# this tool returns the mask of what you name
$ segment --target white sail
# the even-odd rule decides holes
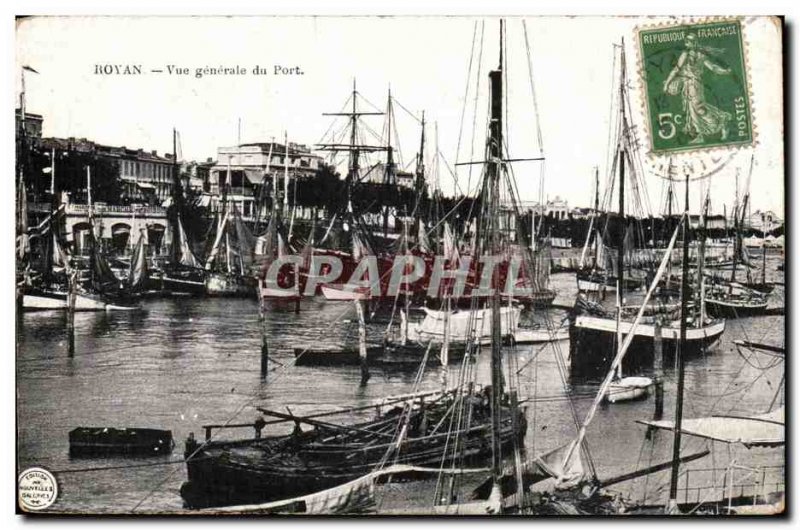
[[[443,341],[445,337],[445,331],[449,329],[449,338],[454,341],[461,342],[465,341],[472,335],[479,339],[492,337],[491,309],[486,309],[449,312],[443,311],[436,311],[424,308],[426,315],[422,322],[411,326],[409,337],[413,340],[418,340],[422,341],[431,340],[439,342]],[[517,330],[521,309],[513,307],[502,307],[500,310],[501,328],[504,334],[512,334]]]
[[[420,221],[419,226],[417,241],[417,246],[420,252],[425,253],[431,253],[431,248],[424,224]]]
[[[753,416],[714,416],[685,419],[681,420],[681,432],[685,434],[730,444],[741,444],[747,447],[758,446],[774,447],[785,444],[785,411],[783,407],[769,413]],[[673,421],[640,421],[640,423],[660,429],[671,430],[676,429]]]
[[[454,261],[459,261],[459,254],[456,241],[451,230],[449,223],[445,222],[444,224],[443,245],[444,257],[449,260]]]
[[[211,270],[214,262],[219,252],[223,236],[225,235],[230,212],[227,210],[225,217],[220,221],[218,226],[215,240],[205,265],[205,270]]]
[[[196,268],[201,268],[202,265],[192,252],[188,242],[187,236],[182,223],[180,219],[178,219],[178,226],[180,242],[180,255],[179,262],[183,265]]]

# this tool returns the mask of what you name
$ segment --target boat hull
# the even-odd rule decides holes
[[[571,368],[572,374],[579,377],[601,375],[607,373],[614,356],[617,331],[616,319],[582,315],[571,318],[569,331]],[[640,323],[636,329],[635,335],[623,361],[623,372],[636,373],[641,369],[653,365],[655,328],[652,324]],[[725,327],[725,320],[718,320],[699,328],[687,327],[687,338],[684,355],[689,357],[701,354],[714,345],[723,334]],[[673,359],[680,341],[680,330],[677,322],[661,328],[662,346],[662,362]],[[627,335],[632,327],[632,323],[624,320],[621,325],[623,334]]]
[[[79,427],[69,432],[69,453],[71,457],[88,457],[117,454],[130,456],[139,455],[170,455],[174,446],[172,432],[168,430],[133,428],[122,429],[99,427]]]
[[[644,399],[649,395],[649,391],[653,384],[653,380],[646,377],[628,377],[620,380],[612,381],[609,386],[605,396],[606,401],[610,403],[616,403]]]
[[[706,299],[705,304],[706,310],[708,314],[714,317],[729,318],[733,318],[762,315],[767,311],[768,302],[766,301],[755,303],[746,303],[721,299],[717,300],[713,299]]]
[[[35,290],[22,294],[22,311],[68,310],[68,296],[66,291]],[[75,311],[137,310],[139,306],[131,301],[117,301],[96,295],[77,293],[75,303]]]
[[[365,444],[361,448],[337,446],[328,447],[301,442],[296,443],[291,465],[279,459],[266,463],[253,463],[254,455],[262,452],[266,455],[274,454],[269,445],[293,442],[276,438],[264,441],[210,442],[187,460],[188,481],[182,485],[180,492],[186,506],[192,508],[258,503],[301,496],[335,487],[371,473],[386,453],[386,444]],[[437,468],[448,463],[448,437],[446,432],[438,436],[411,437],[406,440],[395,463]],[[491,454],[490,422],[487,420],[466,431],[462,431],[464,463],[483,463]],[[523,440],[527,426],[523,410],[519,410],[516,434],[510,414],[505,415],[501,424],[501,445],[504,451],[511,450],[515,441]]]
[[[255,291],[255,279],[251,280],[239,275],[216,273],[210,273],[205,280],[205,291],[208,296],[229,297],[237,297],[246,298],[254,295]]]
[[[199,296],[204,295],[206,291],[206,273],[201,269],[176,269],[165,271],[161,279],[161,287],[163,291],[173,294]]]
[[[347,289],[343,286],[323,285],[321,288],[324,298],[329,301],[344,301],[367,300],[371,298],[369,290],[361,288],[351,289]]]

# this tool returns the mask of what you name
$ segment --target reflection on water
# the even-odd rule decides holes
[[[255,300],[189,299],[148,300],[142,312],[77,313],[74,357],[68,357],[63,313],[36,313],[20,315],[17,328],[18,436],[20,468],[38,464],[56,472],[80,468],[128,465],[128,459],[69,459],[67,431],[79,426],[136,426],[171,429],[178,443],[171,458],[181,459],[183,441],[191,430],[201,437],[203,424],[253,421],[257,405],[301,414],[371,403],[375,399],[412,390],[414,369],[399,372],[374,369],[366,387],[360,387],[358,367],[324,368],[294,367],[292,348],[355,343],[358,334],[352,305],[304,299],[298,314],[292,306],[272,307],[266,316],[270,339],[271,371],[266,381],[260,380],[260,335],[257,304]],[[747,414],[767,411],[780,384],[784,366],[765,355],[743,358],[732,344],[740,338],[783,345],[784,321],[782,315],[730,321],[723,339],[710,354],[687,365],[685,418],[713,413]],[[528,452],[538,453],[565,443],[576,433],[571,417],[584,418],[599,382],[585,382],[569,386],[567,341],[546,346],[523,346],[508,354],[517,356],[522,398],[527,397],[529,428],[526,440]],[[185,466],[178,464],[76,473],[58,473],[60,497],[54,509],[88,512],[144,511],[182,510],[178,489],[185,476]],[[608,477],[669,459],[670,433],[660,433],[650,442],[645,441],[643,427],[634,421],[652,418],[654,403],[650,400],[601,407],[587,435],[599,477]],[[559,296],[555,303],[569,304],[575,298],[574,274],[557,274],[552,279]],[[666,370],[665,407],[669,419],[675,394],[673,371]],[[440,368],[430,367],[423,378],[422,389],[438,389],[441,385]],[[386,328],[385,318],[369,325],[370,340],[379,340]],[[488,361],[484,354],[479,361],[479,379],[488,381]],[[565,312],[554,308],[547,315],[555,323],[561,322]],[[661,473],[648,478],[650,490],[665,478]],[[639,482],[619,484],[620,492],[642,486]],[[165,462],[162,458],[135,460],[136,464]],[[775,462],[775,450],[765,455],[749,454]],[[696,440],[688,440],[687,451],[702,445]],[[450,366],[450,382],[457,378],[457,367]],[[574,397],[574,410],[566,398],[567,392]]]

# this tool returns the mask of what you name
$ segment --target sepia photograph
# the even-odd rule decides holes
[[[71,515],[259,516],[272,514],[337,516],[718,517],[786,515],[786,185],[785,18],[731,14],[711,16],[443,16],[18,15],[14,21],[15,380],[16,512],[26,518]]]

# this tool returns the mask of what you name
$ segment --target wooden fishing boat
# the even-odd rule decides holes
[[[176,265],[165,269],[160,280],[161,288],[164,291],[173,294],[181,294],[197,296],[205,294],[206,290],[206,274],[204,270],[199,268]]]
[[[174,446],[172,434],[170,430],[143,428],[82,427],[78,427],[69,432],[69,452],[71,457],[86,456],[97,456],[117,454],[132,456],[137,455],[170,455]]]
[[[572,317],[570,324],[570,353],[572,361],[573,375],[590,375],[607,370],[612,357],[608,352],[613,352],[617,333],[616,320],[611,316],[602,317],[585,314],[579,314]],[[686,330],[686,342],[683,348],[684,356],[694,356],[704,353],[720,339],[725,329],[725,320],[706,319],[703,323]],[[654,343],[656,339],[656,323],[645,321],[636,328],[630,352],[626,359],[625,369],[634,371],[638,368],[652,363],[654,359]],[[674,355],[680,340],[680,322],[672,321],[659,327],[659,336],[662,340],[664,359],[669,358]],[[627,336],[632,326],[629,321],[621,321],[620,331]]]
[[[749,288],[741,283],[714,283],[706,292],[705,299],[705,304],[708,314],[716,317],[733,318],[759,315],[765,312],[769,303],[768,294]]]
[[[256,295],[257,281],[251,274],[250,268],[253,264],[255,248],[255,239],[243,222],[236,206],[228,201],[226,192],[226,198],[223,202],[223,210],[220,214],[216,226],[216,236],[210,252],[204,267],[206,272],[205,285],[206,293],[210,296],[235,297],[248,297]]]
[[[453,396],[446,394],[436,399],[417,399],[411,408],[396,406],[372,421],[346,425],[337,425],[317,420],[268,411],[264,412],[296,423],[295,432],[289,435],[229,442],[208,441],[187,454],[188,481],[180,488],[185,505],[193,508],[262,502],[308,494],[341,485],[370,473],[396,443],[393,433],[400,421],[408,413],[408,435],[399,449],[396,463],[420,466],[438,466],[448,461],[447,445],[453,434],[442,428],[450,414]],[[475,394],[474,414],[470,426],[457,434],[463,438],[466,453],[472,461],[481,461],[492,452],[486,436],[491,427],[485,391]],[[504,447],[509,447],[525,433],[525,414],[519,411],[513,419],[509,408],[505,408],[502,415],[500,436]],[[301,431],[300,424],[312,425],[313,430]]]
[[[492,331],[491,309],[463,310],[457,310],[445,315],[445,311],[435,311],[427,308],[423,308],[426,315],[422,322],[410,325],[408,336],[410,340],[426,343],[430,341],[442,343],[447,332],[451,341],[458,342],[464,342],[473,337],[478,340],[491,337]],[[522,309],[518,306],[506,306],[499,309],[501,337],[513,337],[518,328],[519,320]]]
[[[22,294],[23,310],[28,311],[57,310],[66,310],[68,306],[68,296],[69,292],[66,287],[54,286],[49,288],[41,287],[22,287]],[[135,308],[135,306],[116,305],[110,304],[108,299],[91,293],[77,292],[75,306],[75,311],[104,311],[108,309],[116,309]]]
[[[628,96],[623,82],[627,75],[622,64],[620,88],[620,121],[623,125],[619,136],[614,167],[617,173],[618,217],[623,224],[616,246],[617,256],[614,264],[605,270],[618,270],[621,276],[616,278],[617,309],[614,315],[597,304],[592,304],[579,294],[573,311],[570,317],[570,353],[572,374],[578,376],[588,376],[606,372],[621,342],[621,337],[630,335],[629,351],[625,358],[625,365],[620,368],[627,373],[636,373],[641,367],[652,365],[655,357],[655,343],[659,341],[664,359],[673,357],[680,343],[682,319],[675,320],[664,314],[644,318],[636,327],[622,309],[622,301],[628,285],[626,281],[626,256],[633,245],[627,241],[630,233],[625,226],[627,222],[625,211],[626,170],[637,154],[636,147],[628,137],[628,119],[625,112]],[[706,317],[702,301],[698,307],[692,307],[693,314],[680,351],[686,357],[704,352],[722,336],[725,328],[725,321]],[[683,268],[681,275],[682,287],[689,289],[688,266]],[[675,232],[663,258],[671,260],[671,251],[677,236]],[[659,281],[649,286],[651,290],[657,289],[662,281],[664,271],[660,271]],[[688,263],[688,245],[683,251],[682,259]],[[605,258],[599,262],[614,262],[605,251]],[[636,163],[630,167],[635,180]],[[598,241],[599,247],[604,249],[602,241]],[[657,307],[661,308],[663,304],[658,302]],[[642,314],[648,308],[642,307]],[[682,294],[682,298],[692,295]]]
[[[255,293],[256,282],[255,278],[248,278],[235,273],[233,274],[222,272],[212,272],[207,274],[205,281],[205,286],[206,294],[210,296],[229,297],[250,297]]]

